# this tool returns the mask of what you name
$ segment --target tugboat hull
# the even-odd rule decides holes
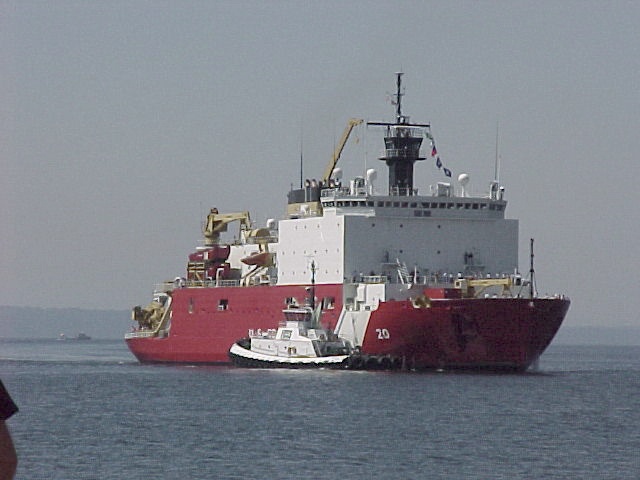
[[[348,365],[349,355],[330,356],[320,357],[276,357],[257,353],[243,347],[238,343],[234,343],[228,353],[229,359],[236,366],[248,368],[334,368],[344,368]]]

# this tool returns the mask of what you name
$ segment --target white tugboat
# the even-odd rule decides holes
[[[333,332],[322,327],[320,323],[321,308],[315,306],[315,263],[311,264],[312,280],[307,304],[303,306],[292,305],[283,310],[284,318],[277,329],[259,330],[249,330],[249,336],[234,343],[229,350],[229,358],[234,365],[245,367],[274,368],[299,368],[320,367],[343,368],[347,366],[353,349],[349,342],[340,338]]]

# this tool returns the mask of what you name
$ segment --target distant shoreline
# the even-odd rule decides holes
[[[82,331],[94,339],[115,339],[122,338],[126,332],[130,330],[131,324],[130,310],[98,310],[74,308],[52,308],[0,306],[0,338],[57,339],[62,332],[69,337],[73,337]]]
[[[636,346],[640,345],[640,326],[562,326],[554,339],[552,344],[563,345],[597,345]]]

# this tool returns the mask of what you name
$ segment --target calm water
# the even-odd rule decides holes
[[[0,375],[22,410],[9,422],[21,459],[17,477],[22,480],[119,479],[302,479],[388,479],[439,478],[534,479],[638,479],[640,474],[640,347],[580,347],[552,346],[540,361],[539,372],[520,375],[316,371],[246,370],[218,367],[143,366],[135,362],[122,341],[69,342],[0,340]]]

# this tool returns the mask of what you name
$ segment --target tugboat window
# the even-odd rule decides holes
[[[335,298],[333,297],[324,297],[322,301],[323,309],[334,309],[335,303]]]

